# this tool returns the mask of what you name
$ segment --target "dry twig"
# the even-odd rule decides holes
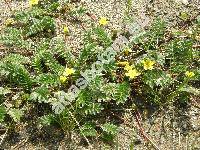
[[[1,146],[3,142],[7,135],[8,131],[8,128],[1,138],[0,144]]]

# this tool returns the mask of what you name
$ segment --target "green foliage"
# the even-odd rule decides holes
[[[5,117],[6,111],[5,107],[1,106],[0,107],[0,122],[3,122]]]
[[[39,118],[39,123],[43,126],[50,126],[54,121],[54,116],[50,114],[49,115],[45,115]]]
[[[139,32],[137,37],[134,41],[134,43],[142,43],[142,48],[147,51],[148,50],[155,50],[157,47],[158,41],[161,42],[164,40],[164,34],[166,30],[166,26],[165,22],[160,19],[156,19],[152,25],[151,26],[149,30],[145,32],[146,31],[141,31],[140,34]]]
[[[190,93],[196,95],[200,95],[200,89],[195,88],[190,86],[186,86],[182,88],[181,87],[180,91]]]
[[[95,58],[96,54],[97,55],[95,51],[95,44],[89,44],[85,45],[79,56],[79,58],[77,62],[77,65],[81,67],[81,69],[85,69],[88,65],[87,66],[87,62],[94,62]]]
[[[169,50],[167,51],[166,51],[169,55],[168,57],[172,58],[173,60],[177,62],[181,62],[185,63],[192,60],[193,52],[192,48],[193,42],[190,40],[180,40],[176,39],[178,40],[172,40],[174,41],[170,42],[169,46]]]
[[[85,33],[85,37],[84,40],[86,43],[90,43],[97,44],[104,47],[104,48],[108,48],[107,47],[111,46],[112,42],[111,38],[105,31],[102,27],[96,27],[94,28],[93,28]]]
[[[20,29],[15,28],[11,27],[9,27],[5,30],[4,34],[0,35],[0,42],[1,42],[10,47],[14,47],[15,46],[19,48],[24,48],[28,49],[29,45],[29,42],[25,40],[24,39],[22,32],[24,32]]]
[[[55,26],[54,21],[51,17],[47,16],[43,17],[41,20],[37,19],[32,20],[33,22],[33,23],[28,29],[26,36],[29,36],[34,35],[40,32],[49,30],[53,31],[55,30]]]
[[[141,104],[150,103],[160,106],[174,102],[178,102],[183,103],[188,102],[191,95],[199,96],[199,91],[198,87],[193,87],[193,82],[198,82],[200,78],[199,74],[199,49],[193,47],[199,42],[195,37],[199,35],[198,22],[192,34],[186,38],[182,37],[183,32],[178,30],[177,34],[170,33],[166,30],[167,24],[160,19],[155,20],[148,30],[142,31],[128,44],[130,52],[126,52],[122,49],[115,51],[116,55],[108,64],[103,64],[103,70],[97,74],[92,70],[92,75],[87,74],[84,78],[92,78],[91,81],[85,81],[85,85],[82,89],[77,85],[77,81],[83,76],[82,72],[91,70],[93,63],[99,59],[99,55],[103,54],[115,41],[112,40],[106,26],[101,26],[97,23],[93,23],[91,28],[84,34],[84,42],[82,48],[74,53],[67,45],[68,40],[67,35],[57,34],[62,29],[55,23],[60,19],[63,21],[70,20],[70,17],[79,21],[81,15],[85,15],[86,10],[81,6],[72,10],[67,10],[68,3],[63,4],[59,1],[55,0],[40,1],[30,9],[18,12],[13,17],[15,23],[5,27],[0,37],[0,42],[8,49],[8,53],[0,59],[0,80],[2,84],[0,88],[0,122],[7,122],[5,118],[10,116],[15,122],[19,122],[27,108],[34,107],[38,105],[45,109],[45,113],[41,116],[37,116],[39,124],[43,126],[50,125],[56,122],[65,132],[78,131],[82,137],[99,137],[109,141],[113,140],[119,130],[117,125],[105,120],[105,118],[110,118],[109,114],[115,114],[119,107],[124,113],[125,108],[132,109],[131,105],[136,105],[136,99],[141,99]],[[119,64],[124,61],[133,67],[131,69]],[[128,12],[133,1],[129,0],[127,6]],[[126,74],[132,73],[134,75],[135,72],[139,72],[132,78]],[[67,90],[74,85],[78,86],[72,91]],[[152,64],[144,64],[147,59],[151,60]],[[70,97],[72,93],[76,93],[75,97]],[[166,40],[166,35],[173,36]]]
[[[86,89],[87,90],[82,90],[79,95],[76,103],[76,106],[78,106],[80,113],[83,113],[87,115],[88,114],[92,114],[94,115],[98,113],[102,110],[103,110],[103,108],[100,103],[96,102],[95,99],[96,97],[95,92],[94,94],[92,90],[90,90],[90,91]]]
[[[151,70],[153,71],[149,71],[145,73],[143,77],[143,81],[149,86],[152,88],[156,86],[161,86],[161,88],[166,88],[170,86],[170,83],[171,85],[173,83],[173,79],[169,76],[171,75],[165,73],[164,71],[160,70]]]
[[[11,80],[10,81],[11,86],[14,83],[18,85],[23,87],[26,90],[24,91],[29,91],[31,90],[32,82],[30,75],[26,68],[22,65],[8,62],[6,62],[0,66],[0,70],[4,72],[6,71],[7,73],[7,79]]]
[[[4,62],[8,62],[18,64],[26,64],[30,63],[30,59],[27,57],[25,57],[19,54],[9,54],[9,55],[3,58],[2,61]]]
[[[104,123],[106,124],[102,125],[102,130],[107,133],[112,135],[116,135],[118,132],[118,127],[116,125],[109,123]]]
[[[32,92],[29,99],[35,101],[37,101],[41,103],[42,102],[47,102],[48,101],[48,97],[50,93],[48,89],[46,89],[48,88],[44,86],[42,87],[37,88],[34,92]]]
[[[97,135],[97,131],[95,129],[95,125],[91,123],[87,123],[85,124],[80,128],[81,134],[82,135],[89,137],[96,137]]]
[[[47,73],[48,74],[41,74],[37,76],[35,80],[36,80],[36,83],[44,85],[50,85],[54,86],[58,84],[58,79],[56,75],[55,74],[51,74]]]
[[[106,97],[102,97],[103,99],[101,100],[106,101],[110,99],[111,101],[111,99],[116,101],[116,104],[125,103],[129,95],[130,89],[130,87],[128,83],[124,82],[124,83],[117,84],[113,83],[107,83],[109,84],[102,85],[101,89],[102,93],[104,93]]]
[[[19,109],[11,108],[8,112],[8,113],[12,119],[16,122],[19,122],[21,117],[23,116],[23,111]]]
[[[101,126],[101,127],[103,131],[103,133],[102,138],[107,141],[112,141],[117,134],[119,130],[117,126],[111,123],[106,123]]]

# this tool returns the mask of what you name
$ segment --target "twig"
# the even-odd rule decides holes
[[[181,146],[181,139],[180,130],[178,133],[179,137],[178,142],[179,150]]]
[[[139,114],[140,117],[140,115],[138,111],[137,111],[138,115],[137,115],[136,113],[136,118],[138,125],[138,127],[141,133],[145,139],[146,140],[150,141],[150,142],[154,147],[155,149],[160,150],[160,148],[156,145],[154,141],[149,138],[146,134],[143,128],[142,127],[142,126],[139,120],[141,119],[138,117]],[[131,125],[127,123],[126,120],[125,120],[119,116],[111,112],[114,116],[118,117],[119,119],[124,121],[125,124],[129,125]]]
[[[195,104],[190,104],[193,106],[199,109],[200,109],[200,106],[199,106]]]
[[[80,23],[81,27],[86,31],[86,28],[85,28],[83,23]]]
[[[69,112],[71,116],[74,120],[79,128],[80,131],[80,127],[81,128],[79,123],[74,116],[70,110]],[[89,141],[87,137],[83,134],[83,136],[87,142],[90,148],[92,148],[92,146]]]
[[[135,113],[137,124],[138,122],[138,127],[140,131],[144,138],[148,140],[154,147],[155,149],[160,150],[160,148],[156,145],[154,141],[149,138],[146,134],[143,128],[142,127],[142,126],[139,120],[140,120],[138,116],[139,113],[140,112],[136,111],[136,115]]]
[[[86,13],[86,15],[87,15],[94,21],[96,21],[96,16],[94,16],[94,15],[90,13]]]
[[[3,142],[7,135],[8,131],[8,129],[7,129],[3,136],[1,138],[0,144],[1,146]]]
[[[24,145],[28,140],[28,138],[25,139],[21,141],[19,141],[21,142],[15,145],[16,146],[11,147],[11,149],[18,149]]]

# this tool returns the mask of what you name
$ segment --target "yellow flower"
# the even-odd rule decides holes
[[[69,32],[69,30],[67,26],[66,25],[63,29],[64,34],[68,34]]]
[[[74,73],[76,71],[72,68],[66,68],[63,74],[64,76],[68,76]]]
[[[117,65],[122,66],[130,65],[129,64],[129,62],[125,61],[121,61],[123,62],[118,62]]]
[[[129,48],[126,48],[124,51],[125,55],[127,55],[131,52],[133,51]]]
[[[6,18],[5,24],[6,26],[14,24],[15,22],[13,18],[8,18],[7,20]]]
[[[186,70],[185,75],[190,78],[194,76],[196,74],[193,72],[187,71]]]
[[[132,64],[131,66],[128,64],[123,68],[128,71],[133,69],[133,68]]]
[[[124,74],[127,76],[131,79],[132,79],[140,75],[140,73],[135,69],[131,70],[130,70],[126,73]]]
[[[32,7],[33,5],[37,5],[39,1],[40,0],[29,0],[29,6]]]
[[[64,76],[60,76],[60,79],[61,83],[64,83],[67,79],[68,78]]]
[[[156,62],[148,59],[146,60],[144,60],[142,61],[144,69],[147,70],[152,70],[153,68],[153,66],[155,63]]]
[[[101,17],[99,21],[99,24],[104,26],[104,25],[108,24],[107,18],[105,17]]]

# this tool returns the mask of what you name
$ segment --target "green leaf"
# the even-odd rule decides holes
[[[48,73],[46,74],[40,74],[40,75],[36,77],[36,82],[40,84],[47,85],[57,85],[58,81],[57,79],[59,78],[57,76],[53,74]]]
[[[179,64],[175,62],[176,63],[171,63],[171,68],[170,68],[173,73],[178,73],[185,72],[187,70],[187,66],[183,64]]]
[[[109,98],[115,100],[117,104],[124,103],[125,103],[129,96],[130,92],[130,87],[128,83],[126,82],[121,83],[117,84],[113,83],[109,83],[101,87],[102,94],[103,93],[107,94],[106,95],[106,98],[102,100],[107,101]]]
[[[168,57],[171,61],[172,62],[171,65],[172,68],[179,64],[183,65],[187,65],[191,63],[192,63],[193,59],[193,57],[194,53],[192,49],[193,41],[190,39],[178,40],[180,39],[176,39],[172,41],[171,41],[167,47],[166,48],[166,53],[167,59]]]
[[[41,103],[43,102],[47,102],[48,100],[48,98],[50,93],[47,87],[41,87],[37,88],[34,92],[31,93],[29,100],[37,101]]]
[[[45,16],[40,20],[41,19],[32,18],[32,20],[33,24],[28,28],[28,31],[26,36],[29,36],[34,35],[45,30],[48,30],[49,29],[53,31],[55,30],[55,24],[54,19],[49,16]]]
[[[12,54],[12,53],[8,55],[1,60],[4,62],[8,62],[18,64],[26,64],[30,63],[30,59],[27,57],[23,56],[19,54]]]
[[[21,121],[20,120],[20,119],[23,115],[24,114],[22,110],[13,108],[11,108],[8,112],[8,114],[12,117],[15,122]]]
[[[200,95],[200,89],[195,88],[190,86],[185,86],[178,91],[182,91],[190,93],[196,95]]]
[[[116,135],[118,132],[118,127],[116,125],[109,123],[105,123],[105,124],[101,126],[102,130],[107,133],[112,135]]]
[[[102,41],[102,43],[105,47],[106,48],[110,46],[112,42],[111,38],[109,37],[105,30],[106,29],[104,29],[101,27],[96,27],[98,28],[94,28],[93,31],[97,36],[98,39],[101,43]]]
[[[45,115],[39,118],[39,122],[43,125],[45,126],[49,126],[54,120],[53,119],[53,115],[49,114],[51,115]]]
[[[3,70],[8,72],[7,78],[11,80],[10,81],[11,84],[15,83],[22,86],[25,90],[30,91],[30,90],[32,86],[32,81],[30,77],[30,74],[29,73],[23,65],[18,64],[14,64],[7,62],[9,63],[5,63],[1,66],[0,67],[0,71]]]
[[[0,35],[0,41],[6,45],[12,47],[24,48],[28,49],[30,44],[29,42],[24,40],[23,36],[22,32],[23,34],[23,30],[10,27],[8,29],[7,27],[4,33]]]
[[[81,135],[86,136],[93,136],[93,137],[97,136],[97,130],[96,132],[94,124],[90,123],[85,123],[80,129],[81,131]]]
[[[0,122],[3,122],[4,121],[5,113],[6,115],[6,110],[4,106],[0,106]]]
[[[103,109],[102,105],[99,103],[89,103],[84,107],[84,111],[86,115],[90,114],[95,115],[98,113],[100,113]]]
[[[151,71],[147,71],[145,74],[144,72],[143,81],[152,88],[155,86],[167,87],[168,86],[172,83],[173,83],[173,79],[169,76],[171,75],[165,73],[164,71],[160,70],[149,70]]]
[[[86,62],[90,61],[88,60],[92,61],[90,60],[95,59],[96,52],[95,51],[95,46],[97,45],[93,44],[89,43],[91,44],[87,44],[83,46],[85,47],[82,49],[77,62],[77,65],[82,67],[83,70],[85,68],[83,67],[88,67],[88,64]]]
[[[64,58],[68,65],[69,64],[73,64],[73,62],[75,58],[75,57],[72,53],[71,51],[67,46],[64,39],[61,37],[53,37],[55,38],[51,39],[50,44],[51,50],[54,54],[60,56],[58,57]]]
[[[114,92],[113,97],[117,104],[121,103],[125,103],[129,96],[130,92],[130,87],[128,83],[126,82],[122,82],[124,83],[118,84],[117,83],[116,88],[113,92],[113,94]]]

